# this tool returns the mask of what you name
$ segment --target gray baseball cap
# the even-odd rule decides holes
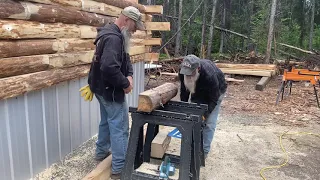
[[[137,8],[132,6],[127,6],[129,7],[124,8],[122,12],[122,14],[131,19],[135,21],[137,29],[140,30],[145,30],[145,28],[142,21],[142,15]]]
[[[183,60],[182,64],[181,62],[181,67],[180,74],[187,75],[192,75],[193,72],[199,67],[200,67],[200,58],[196,57],[198,56],[192,55],[187,55]]]

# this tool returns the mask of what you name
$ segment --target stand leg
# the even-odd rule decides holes
[[[285,84],[285,81],[282,81],[280,88],[278,90],[276,101],[276,105],[278,105],[278,102],[279,104],[281,93],[283,97],[283,92]]]
[[[314,84],[314,92],[315,94],[318,107],[320,108],[320,106],[318,96],[317,90]]]

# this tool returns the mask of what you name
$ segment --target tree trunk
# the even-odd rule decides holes
[[[315,0],[311,0],[312,4],[311,2],[312,6],[311,15],[310,25],[310,29],[309,44],[309,49],[311,52],[312,48],[313,41],[314,29],[314,24],[315,8]]]
[[[51,69],[56,68],[61,68],[80,65],[85,64],[89,64],[92,60],[93,55],[95,51],[85,51],[87,52],[67,53],[59,54],[43,55],[29,56],[25,56],[10,58],[0,59],[1,66],[0,67],[0,78],[20,75],[32,73]]]
[[[223,5],[223,10],[222,21],[222,25],[221,23],[222,28],[226,28],[226,0],[224,0]],[[221,37],[220,44],[219,53],[221,54],[223,53],[224,41],[225,37],[225,33],[221,31],[221,35],[220,39]]]
[[[205,49],[204,47],[206,43],[205,41],[206,35],[206,25],[207,27],[206,21],[207,5],[207,0],[204,0],[203,5],[202,23],[202,27],[201,42],[201,47],[200,54],[201,52],[200,57],[202,58],[206,58],[205,55]]]
[[[300,2],[302,3],[300,4],[302,8],[301,12],[300,21],[300,30],[301,28],[299,41],[300,47],[302,47],[303,49],[303,44],[305,36],[305,31],[306,33],[305,28],[306,30],[305,25],[305,0],[301,0]]]
[[[175,56],[178,57],[180,53],[181,36],[181,30],[180,32],[181,27],[182,17],[183,0],[179,0],[179,11],[178,20],[177,31],[180,31],[177,34],[176,39],[175,52]]]
[[[211,17],[210,26],[210,30],[208,42],[207,53],[207,58],[209,59],[211,58],[211,54],[212,46],[213,39],[214,35],[213,37],[214,32],[213,34],[214,28],[214,23],[216,11],[217,0],[213,0],[212,14]]]
[[[189,54],[193,54],[194,50],[194,43],[195,45],[193,33],[188,33],[188,43],[186,47],[186,55]],[[193,27],[195,16],[195,15],[191,17],[189,24],[189,31],[192,32],[193,32]],[[192,0],[192,7],[190,12],[190,16],[193,13],[196,7],[196,0]]]
[[[166,16],[168,15],[168,11],[169,7],[168,8],[169,2],[169,0],[164,0],[163,3],[163,12],[162,21],[165,22],[166,20]],[[166,43],[166,33],[161,33],[161,35],[162,43]],[[172,28],[173,30],[173,27]]]
[[[116,18],[96,14],[92,13],[85,12],[62,6],[51,5],[37,4],[26,2],[8,0],[0,1],[0,18],[4,19],[8,18],[13,19],[29,20],[47,23],[52,23],[59,22],[69,24],[87,25],[94,26],[103,26],[108,23],[113,22]]]
[[[48,71],[44,71],[36,73],[29,74],[0,79],[0,100],[15,97],[28,92],[37,90],[52,86],[61,82],[66,81],[77,78],[83,77],[87,75],[90,69],[90,65],[82,65],[68,68],[60,69],[56,69]]]
[[[270,63],[271,52],[272,44],[273,35],[274,27],[274,21],[275,17],[276,9],[277,0],[272,0],[271,12],[270,19],[270,23],[268,37],[267,47],[265,63]]]
[[[64,53],[80,51],[84,51],[93,50],[95,49],[95,45],[93,44],[94,40],[92,39],[85,40],[79,39],[51,39],[41,40],[38,39],[34,40],[27,40],[5,41],[0,41],[0,58],[16,57],[23,56],[39,55],[44,54]]]
[[[171,83],[166,83],[162,85],[157,87],[143,92],[139,94],[138,106],[137,110],[139,111],[146,112],[151,112],[157,108],[161,106],[161,104],[164,104],[171,100],[174,96],[175,97],[178,91],[178,87],[175,84]]]
[[[174,0],[173,3],[173,17],[177,17],[177,0]],[[174,26],[173,32],[174,34],[177,30],[177,26],[175,21]]]

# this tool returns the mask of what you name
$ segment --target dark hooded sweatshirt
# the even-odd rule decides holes
[[[129,76],[133,76],[133,69],[130,60],[129,54],[125,52],[124,47],[124,39],[118,26],[114,24],[109,24],[104,27],[98,28],[98,34],[94,43],[96,46],[95,57],[94,55],[89,74],[88,83],[92,91],[97,94],[103,96],[106,101],[113,101],[121,103],[125,101],[125,94],[123,89],[129,87],[130,83],[127,77]]]

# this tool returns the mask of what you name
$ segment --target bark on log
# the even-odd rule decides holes
[[[0,79],[0,100],[14,97],[18,96],[27,92],[33,91],[45,88],[59,83],[65,81],[85,76],[89,73],[90,65],[82,65],[68,68],[60,69],[56,69],[48,71],[44,71],[25,75],[17,76],[6,78]]]
[[[94,40],[92,39],[85,40],[81,39],[51,39],[41,40],[38,39],[34,40],[20,40],[12,41],[0,40],[0,58],[17,57],[22,56],[39,55],[43,54],[66,53],[70,52],[83,51],[94,50],[95,48],[94,43],[93,45]]]
[[[115,18],[81,11],[71,8],[60,6],[55,5],[35,4],[29,2],[25,2],[8,0],[4,0],[0,2],[0,18],[5,19],[9,18],[10,19],[14,19],[29,20],[47,23],[52,23],[59,22],[69,24],[87,25],[94,26],[103,26],[108,23],[113,22]]]
[[[11,21],[13,20],[0,20],[0,39],[26,39],[43,38],[47,39],[58,38],[75,38],[92,39],[96,38],[97,31],[95,27],[83,25],[75,25],[58,23],[46,24],[34,22],[19,20]],[[150,33],[148,33],[145,31],[136,31],[132,36],[133,39],[144,39],[149,36]]]
[[[94,0],[100,2],[114,6],[122,8],[124,8],[128,6],[133,6],[139,9],[140,12],[143,13],[145,12],[145,6],[144,6],[140,4],[135,3],[131,1],[121,0]]]
[[[226,68],[243,69],[251,69],[268,70],[274,70],[278,67],[275,65],[259,64],[236,64],[220,63],[216,63],[216,66],[220,68]]]
[[[58,23],[50,24],[46,24],[35,22],[26,21],[20,20],[13,21],[9,20],[0,20],[0,39],[20,39],[43,38],[81,38],[88,38],[92,39],[96,37],[97,32],[95,27],[82,25],[74,25]]]
[[[10,58],[0,59],[1,66],[0,67],[0,78],[20,75],[32,73],[51,69],[56,68],[61,68],[80,65],[85,64],[89,64],[92,60],[93,55],[95,51],[87,51],[85,52],[69,53],[57,54],[45,55],[27,56]]]
[[[165,104],[166,103],[174,97],[175,97],[178,91],[178,87],[175,84],[171,83],[166,83],[162,85],[152,89],[140,93],[138,102],[138,106],[137,110],[139,111],[146,112],[150,112],[159,107],[160,107],[161,104]]]

